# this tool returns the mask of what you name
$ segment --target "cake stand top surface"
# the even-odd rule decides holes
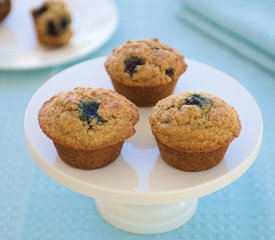
[[[148,121],[152,108],[139,108],[140,120],[136,127],[136,134],[125,142],[120,155],[115,162],[101,169],[91,170],[79,170],[66,165],[59,157],[51,140],[44,135],[38,126],[38,112],[42,104],[53,95],[61,91],[72,89],[76,87],[101,87],[109,89],[113,89],[111,82],[104,68],[105,57],[78,64],[56,75],[38,89],[30,101],[26,110],[24,124],[26,139],[31,152],[38,165],[50,176],[63,185],[77,192],[94,198],[127,204],[155,205],[172,203],[184,200],[193,199],[209,194],[226,186],[238,178],[249,168],[256,158],[261,146],[263,127],[262,115],[256,102],[249,92],[235,80],[222,72],[204,64],[187,58],[188,69],[178,81],[175,92],[192,91],[202,91],[211,93],[222,98],[235,108],[239,114],[242,124],[242,130],[240,136],[232,142],[222,162],[212,169],[200,172],[186,172],[175,169],[167,165],[161,158]]]

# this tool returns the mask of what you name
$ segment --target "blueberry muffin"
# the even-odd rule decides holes
[[[53,142],[61,159],[68,164],[73,167],[81,169],[94,169],[103,167],[114,161],[119,155],[124,142],[128,138],[132,136],[135,132],[134,126],[137,122],[139,118],[137,107],[131,102],[124,97],[113,91],[100,88],[78,88],[58,93],[43,104],[39,112],[38,120],[41,129]]]
[[[40,43],[45,46],[53,47],[57,47],[65,45],[69,42],[73,34],[71,27],[72,18],[70,13],[63,2],[59,1],[47,1],[41,6],[37,8],[32,10],[32,16],[34,21],[36,32],[37,37]]]
[[[228,104],[220,98],[208,93],[185,92],[183,93],[172,95],[158,102],[154,108],[150,120],[151,127],[159,148],[163,160],[173,167],[186,171],[202,171],[213,167],[219,163],[223,159],[229,145],[234,139],[239,136],[241,129],[241,124],[237,112]]]
[[[184,57],[180,55],[177,51],[162,43],[157,39],[150,40],[129,41],[113,50],[112,54],[107,59],[105,63],[105,68],[110,76],[115,89],[117,92],[125,96],[134,103],[139,106],[154,106],[158,100],[164,98],[173,93],[177,81],[181,74],[186,70],[187,66],[184,60]]]
[[[0,22],[6,18],[6,17],[9,13],[11,9],[11,1],[9,0],[0,0]]]

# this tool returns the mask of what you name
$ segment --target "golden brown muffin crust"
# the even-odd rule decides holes
[[[110,76],[116,80],[131,86],[156,86],[168,83],[179,78],[180,75],[186,70],[187,66],[184,61],[184,57],[179,54],[176,50],[162,43],[157,39],[148,40],[129,41],[113,50],[113,53],[108,58],[105,64],[106,69]]]
[[[186,93],[174,94],[158,102],[154,108],[150,120],[152,131],[155,136],[160,142],[169,147],[182,150],[188,152],[199,152],[210,151],[218,148],[230,143],[233,139],[239,135],[241,128],[241,124],[237,112],[222,99],[211,94],[206,93],[184,92]]]
[[[90,150],[96,148],[102,148],[123,141],[133,135],[135,132],[134,126],[137,122],[139,118],[137,107],[124,97],[110,90],[99,88],[83,88],[79,87],[69,91],[65,91],[57,94],[43,104],[39,112],[39,123],[42,130],[50,139],[59,144],[77,149]]]

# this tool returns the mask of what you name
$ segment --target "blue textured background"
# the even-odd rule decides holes
[[[275,211],[274,207],[275,197],[275,160],[275,133],[274,129],[275,109],[275,76],[268,73],[247,59],[185,23],[179,16],[182,5],[180,0],[169,1],[145,0],[135,1],[117,0],[121,18],[117,31],[105,46],[82,60],[109,54],[113,48],[129,39],[138,39],[156,37],[177,49],[185,56],[211,65],[231,75],[244,85],[256,99],[262,111],[264,119],[264,136],[262,149],[256,161],[246,174],[229,186],[200,200],[199,208],[194,218],[186,225],[174,231],[159,235],[140,235],[125,233],[105,223],[97,214],[92,200],[79,194],[66,189],[49,178],[43,171],[39,169],[31,158],[25,144],[23,129],[23,119],[25,108],[35,90],[49,78],[67,66],[35,71],[11,72],[0,71],[0,240],[17,239],[42,239],[57,240],[84,239],[199,239],[275,239]]]

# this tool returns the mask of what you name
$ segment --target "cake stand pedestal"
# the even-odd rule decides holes
[[[235,80],[220,71],[201,63],[188,59],[188,69],[178,82],[175,92],[190,91],[202,91],[211,93],[221,97],[236,109],[239,114],[242,124],[242,130],[240,136],[230,144],[223,161],[213,168],[203,172],[186,172],[175,169],[167,165],[161,158],[155,141],[151,131],[148,119],[151,113],[152,108],[139,108],[140,120],[136,127],[136,134],[125,142],[120,155],[115,162],[101,169],[87,171],[73,168],[65,164],[59,157],[51,141],[40,130],[37,118],[41,105],[53,95],[59,92],[77,87],[100,87],[113,89],[111,82],[104,68],[105,57],[78,64],[60,73],[40,87],[29,102],[25,115],[24,126],[26,138],[31,154],[39,166],[51,177],[63,185],[77,192],[96,199],[96,207],[100,215],[109,223],[118,228],[128,232],[148,234],[167,232],[183,225],[194,215],[199,198],[223,188],[245,173],[255,160],[261,147],[263,127],[262,115],[256,102],[247,90]]]
[[[116,227],[125,231],[136,233],[149,234],[160,233],[170,231],[177,228],[181,226],[190,220],[194,214],[197,208],[197,204],[198,200],[185,201],[177,203],[172,204],[156,205],[132,205],[120,204],[108,202],[97,200],[96,205],[97,209],[100,214],[107,222]]]

